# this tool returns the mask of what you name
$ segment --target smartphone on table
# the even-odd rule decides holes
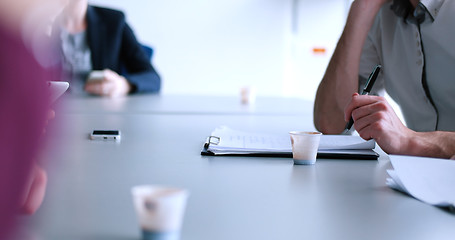
[[[121,134],[119,130],[93,130],[91,134],[90,135],[90,139],[94,140],[113,141],[120,141],[121,137]]]

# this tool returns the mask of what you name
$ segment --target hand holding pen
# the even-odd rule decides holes
[[[367,95],[371,89],[372,83],[370,80],[367,84],[363,92],[364,96],[357,93],[353,95],[344,112],[345,121],[351,120],[354,124],[357,131],[360,137],[366,140],[374,139],[379,146],[388,154],[395,154],[410,153],[413,151],[412,146],[415,146],[415,139],[418,138],[418,133],[406,127],[397,115],[392,107],[384,97],[380,96]],[[370,79],[373,80],[374,74],[373,74]]]
[[[370,93],[373,86],[378,76],[382,66],[377,64],[369,76],[364,88],[363,89],[361,95],[367,95]],[[352,126],[354,122],[353,118],[351,117],[344,130],[341,134],[345,135],[349,133],[351,130]]]

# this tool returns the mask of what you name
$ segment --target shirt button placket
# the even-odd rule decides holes
[[[422,55],[422,51],[420,39],[420,35],[418,31],[416,31],[416,47],[418,48],[417,52],[418,60],[417,59],[416,63],[418,66],[422,66],[423,62]]]
[[[418,30],[415,31],[416,44],[417,50],[417,54],[418,60],[416,62],[417,65],[420,66],[421,66],[423,62],[422,57],[422,51],[420,41],[420,35]]]

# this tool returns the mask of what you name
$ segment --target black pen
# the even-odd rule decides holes
[[[361,95],[368,95],[370,92],[378,76],[382,66],[377,64],[369,76],[364,88],[363,89]],[[342,134],[348,134],[350,131],[354,122],[354,121],[351,115],[350,121],[347,124],[344,131],[343,130]]]

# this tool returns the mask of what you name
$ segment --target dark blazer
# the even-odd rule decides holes
[[[89,5],[87,11],[87,24],[88,22],[87,33],[88,43],[91,53],[92,66],[93,70],[102,70],[108,68],[120,74],[122,65],[128,73],[125,77],[133,86],[133,92],[159,92],[161,85],[161,81],[160,77],[151,64],[149,58],[143,50],[141,45],[137,40],[132,30],[125,21],[125,17],[123,13],[119,11],[110,9],[92,6]]]

